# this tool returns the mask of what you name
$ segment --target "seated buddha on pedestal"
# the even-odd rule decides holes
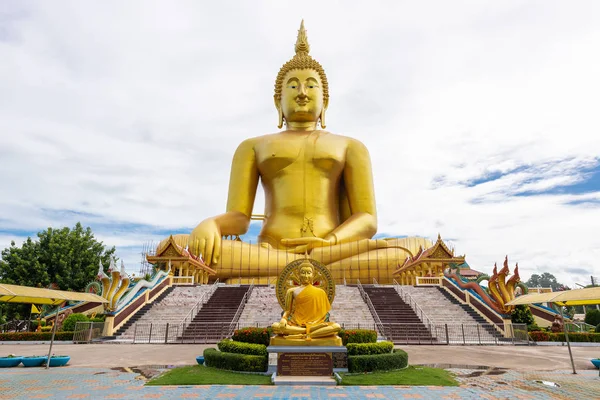
[[[328,321],[329,312],[332,308],[326,292],[322,289],[313,286],[314,267],[308,260],[301,263],[298,268],[299,272],[300,286],[289,288],[286,293],[285,298],[284,312],[279,323],[273,323],[272,328],[276,336],[271,339],[271,345],[286,345],[295,341],[310,345],[313,339],[319,339],[313,345],[323,344],[341,346],[341,339],[336,335],[341,329],[339,324]]]

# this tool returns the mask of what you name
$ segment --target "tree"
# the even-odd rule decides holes
[[[59,229],[50,228],[37,234],[38,240],[27,239],[21,247],[17,247],[13,240],[10,247],[3,250],[0,262],[0,282],[21,285],[39,287],[47,287],[51,284],[55,284],[60,290],[83,291],[86,285],[95,278],[100,261],[107,269],[111,259],[115,259],[115,248],[106,249],[103,243],[96,240],[90,228],[84,228],[78,222],[73,229],[66,227]],[[7,307],[7,313],[11,318],[17,310],[13,307]]]
[[[518,323],[530,325],[534,323],[535,321],[529,306],[525,305],[517,305],[511,317],[512,323]]]
[[[585,323],[596,326],[596,325],[600,324],[600,310],[596,310],[592,309],[587,312],[585,318]]]
[[[558,282],[556,278],[553,274],[545,272],[540,275],[534,273],[525,284],[529,287],[551,287],[553,291],[557,291],[568,290],[568,286],[562,284]]]

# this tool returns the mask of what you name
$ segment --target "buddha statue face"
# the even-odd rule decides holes
[[[287,122],[314,122],[318,121],[327,105],[324,100],[322,82],[318,72],[313,69],[307,68],[305,69],[293,69],[286,73],[282,82],[281,97],[277,106],[280,111]]]
[[[308,263],[303,263],[300,267],[299,275],[300,283],[303,285],[313,284],[313,277],[314,273],[312,264]]]

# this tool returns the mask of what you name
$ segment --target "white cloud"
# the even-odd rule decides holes
[[[150,225],[165,229],[187,227],[224,210],[230,162],[235,146],[245,138],[275,131],[276,116],[272,103],[273,82],[279,67],[291,57],[298,21],[304,17],[314,57],[324,65],[330,84],[329,130],[361,139],[371,151],[377,192],[380,232],[434,236],[438,232],[451,239],[474,267],[487,271],[507,253],[512,263],[519,261],[523,277],[545,269],[569,285],[586,277],[563,272],[568,267],[581,267],[598,276],[600,206],[565,204],[575,200],[598,199],[597,194],[559,194],[513,197],[518,192],[539,191],[582,180],[581,170],[597,164],[600,150],[598,111],[599,107],[600,20],[596,1],[567,4],[540,2],[440,2],[423,3],[371,2],[368,8],[362,2],[264,2],[227,4],[119,2],[45,4],[5,3],[0,11],[0,183],[0,246],[19,236],[2,233],[11,230],[37,231],[48,226],[72,225],[80,216],[58,214],[47,210],[73,210],[90,214],[87,221]],[[137,270],[138,258],[129,246],[155,239],[150,232],[98,231],[97,235],[108,244],[121,246],[129,270]],[[460,184],[499,172],[506,173],[521,167],[527,168],[472,188]],[[256,211],[261,212],[262,194],[258,195]],[[433,183],[443,175],[445,184],[437,187]]]

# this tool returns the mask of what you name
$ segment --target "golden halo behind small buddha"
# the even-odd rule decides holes
[[[331,305],[333,303],[335,296],[335,282],[329,270],[321,263],[313,259],[298,259],[287,264],[279,276],[276,285],[276,295],[279,303],[283,310],[285,307],[285,298],[288,289],[301,285],[299,273],[300,267],[303,263],[307,261],[311,263],[313,267],[313,285],[324,290]]]

